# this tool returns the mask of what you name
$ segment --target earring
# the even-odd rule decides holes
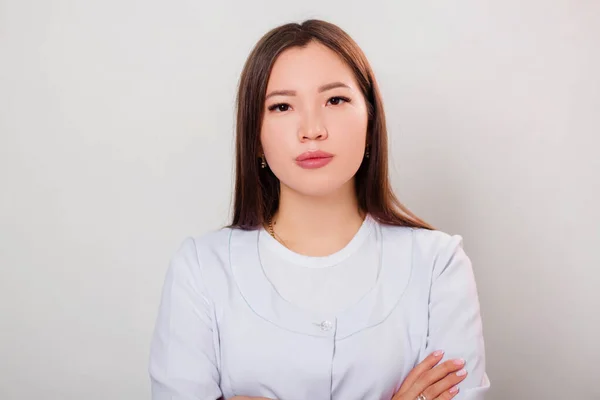
[[[261,158],[261,168],[266,168],[266,161],[263,153],[260,158]]]
[[[365,158],[369,158],[370,156],[370,149],[369,145],[367,145],[365,153]]]

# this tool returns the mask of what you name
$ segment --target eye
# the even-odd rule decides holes
[[[290,106],[288,105],[290,104],[283,103],[279,103],[269,106],[268,109],[269,111],[282,112],[288,111]]]
[[[344,102],[350,103],[349,102],[351,101],[348,98],[339,96],[337,96],[330,98],[328,101],[328,103],[330,103],[335,106],[336,105],[338,105]]]

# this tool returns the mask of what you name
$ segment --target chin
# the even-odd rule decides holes
[[[293,190],[304,196],[313,197],[326,197],[333,194],[337,192],[341,188],[324,185],[325,186],[315,186],[303,188],[299,188],[299,190]]]
[[[292,191],[304,196],[317,197],[326,197],[334,194],[349,188],[349,186],[353,185],[352,176],[348,178],[335,177],[335,178],[323,176],[318,178],[312,177],[306,180],[295,180],[292,182],[281,182]]]

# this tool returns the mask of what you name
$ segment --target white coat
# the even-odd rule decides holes
[[[377,399],[390,400],[412,368],[436,349],[445,350],[444,360],[464,357],[468,376],[459,386],[461,390],[455,400],[481,400],[490,387],[485,368],[485,355],[479,301],[471,263],[462,248],[462,238],[440,232],[377,224],[382,239],[380,272],[376,285],[359,302],[336,315],[310,313],[298,308],[281,297],[266,277],[261,267],[258,249],[258,232],[226,228],[195,238],[188,238],[172,260],[166,277],[152,344],[149,370],[151,378],[152,400],[212,400],[240,395],[264,397],[283,400],[332,400]]]

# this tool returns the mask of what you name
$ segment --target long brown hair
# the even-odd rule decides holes
[[[324,21],[312,19],[299,24],[295,23],[285,24],[266,33],[254,47],[245,64],[240,78],[237,99],[236,152],[236,173],[233,216],[231,227],[246,229],[254,229],[266,223],[276,213],[279,203],[279,181],[269,168],[260,168],[260,157],[261,151],[260,134],[263,117],[267,84],[273,64],[279,55],[288,48],[305,46],[313,40],[326,46],[340,56],[352,70],[366,101],[369,119],[367,137],[370,157],[364,159],[354,178],[359,208],[383,224],[433,229],[430,225],[420,219],[399,202],[391,188],[388,172],[388,149],[386,123],[382,99],[372,70],[363,52],[349,35],[336,25]]]

